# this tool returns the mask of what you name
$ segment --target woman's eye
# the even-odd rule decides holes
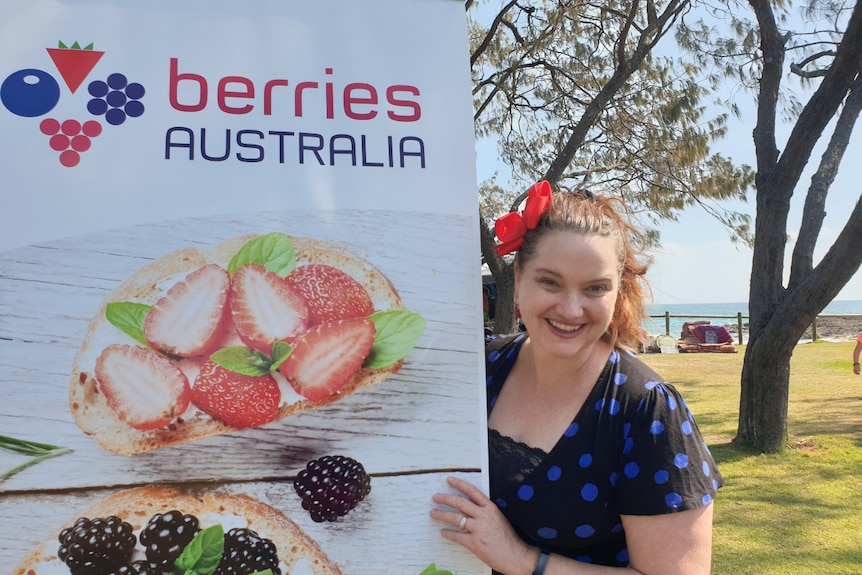
[[[594,285],[589,288],[590,292],[598,294],[602,294],[608,291],[608,287],[604,285]]]

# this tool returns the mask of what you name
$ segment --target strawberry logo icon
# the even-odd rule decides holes
[[[72,93],[76,91],[100,60],[105,52],[93,50],[93,43],[82,49],[76,41],[70,49],[61,41],[58,48],[47,48],[49,55]]]

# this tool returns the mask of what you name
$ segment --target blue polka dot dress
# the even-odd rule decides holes
[[[723,480],[688,408],[678,392],[630,352],[615,349],[585,403],[549,454],[489,430],[491,497],[527,543],[585,562],[613,566],[627,566],[628,556],[620,515],[655,515],[702,507],[712,502]],[[487,397],[489,415],[527,335],[523,333],[489,340],[486,350]]]

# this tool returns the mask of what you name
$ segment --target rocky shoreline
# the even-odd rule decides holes
[[[853,316],[827,315],[825,316],[818,316],[816,323],[817,338],[822,340],[839,341],[855,341],[860,331],[862,331],[862,317]],[[737,339],[737,323],[729,323],[724,325],[732,335]],[[800,340],[811,340],[813,337],[812,327],[809,327],[802,336]],[[743,323],[743,331],[747,334],[748,323]]]

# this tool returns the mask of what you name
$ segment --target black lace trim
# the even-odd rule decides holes
[[[534,471],[547,455],[542,449],[536,448],[503,435],[497,431],[489,428],[489,476],[492,500],[522,483],[527,476]]]

